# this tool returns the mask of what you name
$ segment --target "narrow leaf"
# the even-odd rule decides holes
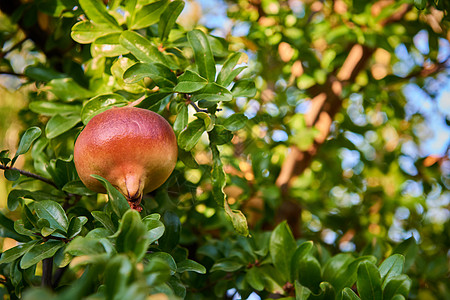
[[[195,72],[188,70],[186,70],[178,79],[178,83],[175,87],[174,90],[175,92],[184,93],[192,93],[196,91],[200,90],[206,86],[207,82],[207,80]]]
[[[242,53],[237,52],[230,55],[223,65],[223,66],[221,70],[218,75],[217,80],[216,82],[220,85],[227,87],[229,85],[230,85],[233,80],[237,75],[238,74],[234,74],[233,69],[236,65],[241,57]],[[242,70],[242,67],[238,69]]]
[[[22,136],[17,150],[15,155],[12,161],[11,166],[13,166],[18,156],[19,156],[26,153],[30,148],[33,142],[40,136],[42,131],[39,127],[29,127]]]
[[[170,211],[166,211],[163,216],[165,229],[164,235],[160,238],[159,242],[160,246],[164,251],[169,252],[173,250],[179,242],[181,231],[181,225],[179,217],[175,213]]]
[[[166,40],[178,17],[181,13],[184,7],[184,1],[178,1],[178,0],[170,3],[162,14],[162,15],[160,19],[159,26],[158,25],[159,36],[161,40]]]
[[[65,116],[58,114],[56,114],[49,120],[46,126],[45,130],[46,136],[48,139],[52,139],[70,130],[71,129],[81,121],[81,119],[79,115],[65,115]]]
[[[188,259],[178,263],[177,266],[177,271],[178,273],[182,273],[188,271],[197,272],[195,273],[205,274],[206,272],[206,268],[202,265],[192,260]]]
[[[184,130],[179,134],[178,139],[178,146],[183,149],[187,151],[189,151],[193,149],[200,139],[202,135],[206,130],[204,122],[200,119],[196,119],[188,124],[185,130]]]
[[[0,264],[13,262],[15,260],[28,252],[28,251],[39,241],[35,240],[24,244],[21,244],[13,248],[9,249],[2,253],[0,261]]]
[[[367,261],[361,263],[358,268],[357,275],[357,288],[360,296],[362,300],[377,300],[382,299],[382,295],[381,280],[380,274],[376,266],[372,263]]]
[[[110,217],[107,213],[100,211],[94,211],[91,213],[95,220],[96,220],[99,222],[107,229],[112,233],[116,232],[116,228]]]
[[[284,221],[277,226],[272,233],[270,240],[270,244],[269,249],[272,260],[276,268],[280,270],[283,275],[286,276],[285,280],[292,282],[294,278],[290,278],[291,270],[291,259],[294,252],[296,248],[296,243],[292,233],[286,222]]]
[[[113,186],[107,180],[102,177],[98,175],[90,175],[94,178],[100,181],[103,185],[107,191],[108,197],[114,212],[115,212],[118,217],[121,218],[130,207],[124,195],[123,195]]]
[[[23,256],[20,262],[20,266],[23,270],[31,267],[44,259],[54,256],[57,251],[66,244],[62,241],[48,241],[41,244],[36,245]]]
[[[158,22],[162,13],[164,12],[167,6],[168,2],[167,0],[161,0],[149,4],[142,7],[135,15],[131,29],[138,29],[150,26]]]
[[[128,50],[139,60],[143,62],[148,63],[158,62],[166,65],[166,59],[162,53],[148,40],[141,35],[135,32],[131,31],[123,31],[119,39],[122,46]]]
[[[72,39],[81,44],[87,44],[92,43],[98,38],[105,35],[113,33],[117,33],[122,31],[120,28],[108,25],[109,24],[94,23],[87,21],[81,21],[77,23],[72,27],[71,35]]]
[[[207,38],[204,32],[200,30],[193,30],[187,33],[188,40],[194,52],[195,61],[199,74],[210,82],[213,82],[215,79],[215,73],[216,71],[214,58]]]
[[[124,72],[123,78],[126,83],[134,83],[139,81],[146,77],[150,77],[160,88],[166,88],[164,87],[172,88],[176,85],[177,79],[175,75],[169,68],[162,64],[158,63],[136,63]]]
[[[405,260],[404,256],[400,254],[395,254],[385,259],[381,265],[380,264],[379,269],[380,275],[382,279],[382,287],[384,290],[384,288],[391,278],[399,275],[402,274]]]

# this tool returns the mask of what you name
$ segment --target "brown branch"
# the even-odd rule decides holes
[[[21,174],[25,176],[39,180],[53,186],[53,187],[58,188],[58,186],[52,181],[46,178],[36,174],[32,173],[28,171],[23,170],[12,167],[6,166],[2,164],[0,164],[0,169],[5,170],[13,170],[17,171]]]
[[[52,288],[52,282],[53,262],[53,257],[49,257],[51,258],[47,258],[42,261],[42,269],[41,286],[44,287]]]

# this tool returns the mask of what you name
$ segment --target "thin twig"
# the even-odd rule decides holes
[[[74,239],[72,238],[67,238],[54,236],[50,235],[48,236],[44,236],[40,233],[32,233],[36,236],[41,237],[44,241],[45,242],[51,239],[55,240],[59,240],[65,242],[63,243],[67,243]]]
[[[53,187],[58,188],[58,186],[52,181],[46,178],[36,174],[32,173],[28,171],[23,170],[12,167],[6,166],[2,164],[0,164],[0,169],[7,170],[13,170],[17,171],[21,174],[25,176],[39,180],[53,186]]]
[[[188,99],[190,105],[197,111],[195,112],[203,112],[207,113],[208,111],[205,109],[200,109],[193,101],[189,99],[189,101]]]

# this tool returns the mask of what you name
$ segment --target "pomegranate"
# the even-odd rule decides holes
[[[102,193],[107,193],[101,182],[89,175],[99,175],[106,179],[126,197],[132,209],[140,211],[143,209],[139,205],[144,194],[154,190],[163,184],[173,171],[177,160],[177,146],[176,137],[171,126],[162,116],[149,110],[133,107],[115,107],[93,117],[82,131],[75,142],[74,153],[74,163],[79,176],[83,183],[91,190]]]

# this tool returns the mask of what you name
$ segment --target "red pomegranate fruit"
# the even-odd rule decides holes
[[[105,189],[101,183],[90,175],[98,175],[106,179],[124,195],[132,208],[141,211],[142,209],[139,205],[144,194],[154,190],[163,184],[171,174],[176,164],[178,151],[176,137],[171,126],[162,116],[149,110],[133,107],[115,107],[93,117],[82,131],[75,142],[74,153],[74,161],[76,169],[81,180],[89,189],[101,193],[106,193]]]

